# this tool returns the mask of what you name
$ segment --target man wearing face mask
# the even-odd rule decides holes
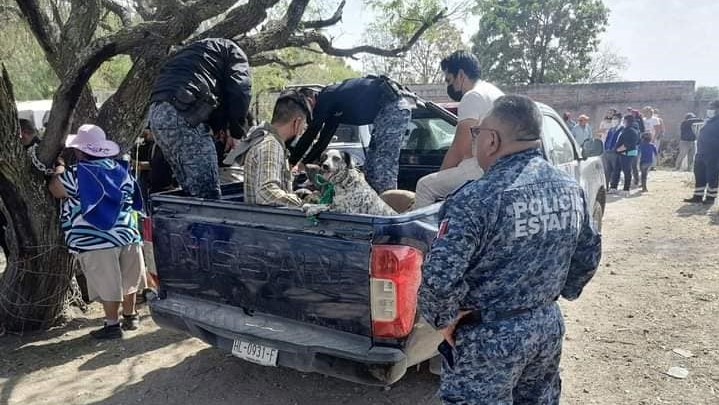
[[[683,201],[693,203],[703,203],[707,205],[713,205],[717,197],[719,185],[719,115],[716,114],[719,109],[719,100],[714,100],[709,106],[706,113],[706,121],[699,134],[697,142],[697,151],[694,164],[695,184],[694,195],[690,198]]]
[[[279,95],[274,108],[271,123],[264,122],[251,129],[246,139],[240,142],[240,145],[233,149],[225,160],[228,164],[238,157],[245,170],[244,193],[244,202],[248,204],[293,207],[301,207],[302,201],[300,197],[293,193],[292,186],[293,179],[288,160],[289,153],[286,147],[287,142],[300,135],[306,130],[307,122],[311,117],[310,107],[305,97],[295,91],[287,91]]]
[[[544,159],[541,150],[542,115],[535,103],[525,96],[507,95],[496,100],[493,108],[481,124],[471,128],[479,164],[486,172],[482,178],[468,183],[449,196],[441,209],[439,230],[422,270],[423,279],[418,300],[422,316],[446,338],[438,350],[444,357],[440,390],[441,399],[447,404],[559,404],[561,386],[559,368],[564,330],[563,318],[556,300],[561,296],[569,300],[577,299],[596,271],[601,255],[601,237],[592,225],[591,215],[582,189],[573,178]]]
[[[473,55],[465,51],[457,51],[442,60],[440,64],[447,84],[447,94],[453,101],[459,101],[458,110],[458,122],[453,141],[445,156],[439,172],[425,176],[418,181],[416,189],[416,208],[428,206],[445,197],[467,181],[477,179],[482,176],[483,171],[478,165],[473,155],[471,145],[470,127],[478,124],[491,109],[493,101],[504,93],[493,85],[481,79],[481,69],[478,59]]]

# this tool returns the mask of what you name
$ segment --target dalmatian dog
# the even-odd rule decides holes
[[[350,214],[362,214],[380,216],[391,216],[398,213],[384,202],[376,192],[366,181],[363,174],[357,169],[349,153],[336,150],[328,150],[320,157],[320,172],[325,179],[334,186],[334,196],[331,204],[304,204],[302,208],[308,216],[314,216],[321,212],[328,211]]]

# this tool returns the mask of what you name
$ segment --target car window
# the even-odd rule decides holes
[[[360,142],[358,127],[356,126],[341,124],[337,129],[334,135],[333,142],[344,143],[353,143]]]
[[[575,160],[575,156],[573,146],[567,134],[558,122],[553,118],[548,116],[544,116],[543,123],[543,138],[548,155],[552,162],[556,165],[566,164]]]
[[[455,127],[440,118],[417,118],[412,120],[408,128],[409,135],[403,140],[402,150],[429,151],[445,150],[449,148],[454,137]]]

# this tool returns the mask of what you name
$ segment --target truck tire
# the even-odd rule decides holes
[[[595,201],[594,206],[592,210],[592,220],[596,230],[600,232],[601,232],[602,227],[603,213],[604,210],[602,206],[599,201]]]

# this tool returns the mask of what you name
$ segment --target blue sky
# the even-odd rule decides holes
[[[719,86],[719,0],[603,0],[611,10],[607,31],[602,36],[602,41],[628,59],[629,65],[622,77],[626,80],[696,80],[698,85]],[[372,10],[364,6],[363,0],[347,0],[343,21],[330,31],[335,40],[335,45],[345,47],[360,44],[365,27],[374,17]],[[463,31],[466,41],[476,30],[478,19],[475,17],[456,22]],[[458,0],[447,0],[451,5]]]

